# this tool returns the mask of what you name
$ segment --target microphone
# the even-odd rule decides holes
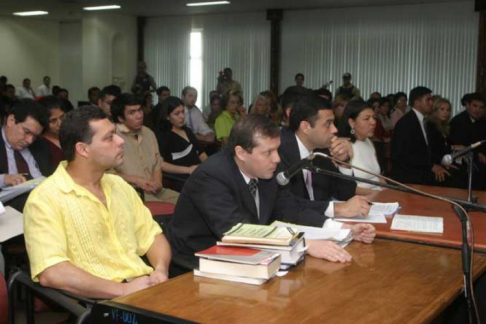
[[[443,165],[447,165],[452,164],[454,160],[464,155],[465,155],[476,148],[480,146],[486,142],[486,140],[484,140],[472,144],[468,147],[462,150],[454,152],[455,153],[445,155],[442,159],[441,164]]]
[[[287,185],[292,177],[306,167],[311,163],[315,156],[314,153],[310,153],[308,157],[301,160],[293,165],[285,171],[283,171],[277,174],[276,179],[277,183],[282,186],[283,186]]]

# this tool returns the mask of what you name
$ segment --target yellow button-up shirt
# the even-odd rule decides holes
[[[106,206],[88,190],[74,182],[65,169],[67,163],[63,161],[52,176],[48,178],[30,194],[24,210],[24,232],[27,250],[29,256],[32,279],[38,282],[38,275],[47,268],[65,261],[94,275],[105,279],[120,282],[125,279],[150,274],[154,269],[146,265],[140,257],[146,253],[153,243],[156,235],[162,232],[159,226],[153,219],[149,210],[145,207],[133,188],[118,176],[106,174],[101,178],[101,185],[106,198]]]

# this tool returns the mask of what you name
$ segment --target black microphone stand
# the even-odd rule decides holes
[[[473,197],[472,192],[472,180],[474,164],[474,154],[471,150],[466,156],[466,161],[468,165],[467,169],[468,173],[468,201],[472,203],[476,203],[477,201],[477,197]]]
[[[463,210],[455,205],[452,206],[454,210],[461,222],[462,234],[462,244],[461,248],[462,266],[464,281],[464,294],[467,301],[467,305],[470,319],[472,323],[477,323],[479,322],[474,309],[473,294],[473,290],[471,278],[471,266],[472,262],[471,257],[471,250],[468,243],[468,217]],[[405,192],[421,196],[432,197],[424,193],[406,188],[375,181],[347,175],[315,167],[312,162],[306,169],[312,172],[323,174],[333,177],[354,181],[362,182],[394,190]],[[469,210],[477,210],[486,212],[486,206],[477,204],[472,202],[453,198],[446,198],[458,204]]]

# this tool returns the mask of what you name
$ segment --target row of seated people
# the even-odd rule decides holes
[[[306,96],[291,103],[288,113],[289,127],[283,129],[281,135],[277,125],[264,116],[258,115],[240,119],[233,128],[228,140],[228,148],[198,168],[183,189],[169,233],[174,257],[193,259],[193,253],[220,238],[223,232],[239,221],[265,223],[277,218],[293,222],[317,226],[337,226],[326,218],[335,215],[351,216],[361,213],[367,213],[369,207],[367,199],[357,195],[356,183],[327,178],[323,180],[309,179],[309,174],[304,172],[301,178],[297,177],[290,190],[278,187],[274,181],[274,171],[281,158],[280,168],[288,168],[293,161],[303,158],[312,150],[327,149],[339,159],[346,160],[354,156],[351,144],[347,141],[336,137],[337,130],[334,124],[334,114],[328,101]],[[84,128],[78,129],[72,123],[83,125],[78,119],[85,114],[100,114],[95,107],[84,107],[67,114],[76,120],[65,125],[66,119],[62,123],[59,139],[65,159],[74,163],[61,164],[56,172],[61,174],[63,169],[71,178],[71,182],[85,188],[76,192],[100,205],[104,203],[110,213],[111,202],[118,203],[105,195],[112,194],[116,185],[103,188],[101,180],[106,170],[116,169],[123,164],[123,148],[129,142],[118,134],[117,128],[108,123],[112,128],[102,134],[93,127],[91,119],[84,123]],[[349,255],[343,250],[329,242],[317,242],[309,253],[334,261],[349,261]],[[131,112],[130,107],[134,107],[133,115],[138,117],[136,125],[141,125],[143,118],[139,105],[123,104],[118,105],[116,100],[122,101],[124,96],[120,95],[112,104],[111,112],[125,128]],[[41,197],[42,207],[52,207],[61,195],[58,191],[53,192],[45,189],[53,187],[52,181],[45,181],[29,198]],[[32,138],[43,130],[29,126],[35,125],[35,118],[27,113],[27,118],[8,116],[13,119],[13,125]],[[243,180],[261,179],[255,205],[248,205],[248,192],[240,189]],[[367,226],[354,227],[355,238],[367,241],[374,235],[374,230]],[[358,115],[373,122],[373,114],[368,118],[365,114],[373,111],[367,104],[357,102],[349,107],[360,106]],[[108,230],[126,230],[126,228],[104,228],[96,236],[90,235],[82,238],[70,237],[68,241],[73,239],[78,243],[91,237],[100,238],[99,234]],[[350,122],[350,135],[356,134],[356,142],[362,139],[356,130],[360,127]],[[424,93],[414,99],[414,108],[419,108],[417,104],[431,93]],[[66,231],[65,224],[51,224],[47,221],[46,226]],[[150,262],[154,265],[159,264],[166,272],[168,262]],[[42,208],[34,208],[31,217],[36,219]],[[337,197],[346,203],[331,203],[329,197]],[[69,172],[70,166],[82,163],[78,171]],[[71,127],[74,131],[85,132],[81,135],[68,135]],[[46,237],[40,239],[32,246],[41,246]],[[126,193],[125,201],[131,204],[136,204]],[[230,175],[235,169],[240,172],[241,176]],[[33,230],[34,238],[44,231]],[[120,252],[115,249],[108,252],[113,256]],[[115,110],[122,106],[123,117]],[[33,102],[25,101],[32,105],[27,111],[34,111]],[[63,191],[77,191],[66,186]],[[74,142],[63,144],[63,138]],[[43,254],[39,260],[50,259]],[[40,273],[32,271],[34,279]],[[308,207],[315,213],[304,212]],[[332,164],[324,167],[337,169]],[[101,136],[95,144],[95,135]],[[78,207],[72,213],[81,212]],[[340,168],[343,173],[351,171]],[[29,212],[26,207],[26,222]],[[108,175],[106,179],[117,179]],[[67,154],[69,148],[75,151]],[[68,134],[63,136],[63,128]],[[230,215],[221,220],[222,215]],[[81,257],[90,257],[90,253]],[[49,203],[42,203],[45,198]],[[139,140],[134,133],[133,138]],[[149,283],[145,279],[140,282]],[[101,175],[98,169],[103,169]],[[28,234],[26,223],[26,238]]]

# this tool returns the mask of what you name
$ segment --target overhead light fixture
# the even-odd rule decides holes
[[[84,7],[83,9],[88,11],[105,10],[119,9],[122,7],[118,5],[104,5],[106,6],[102,6]]]
[[[20,16],[31,16],[46,15],[49,13],[45,11],[27,11],[25,12],[19,12],[13,13],[13,15]]]
[[[204,6],[221,5],[230,4],[230,1],[214,1],[210,2],[203,2],[187,3],[186,6],[191,7],[200,6]]]

